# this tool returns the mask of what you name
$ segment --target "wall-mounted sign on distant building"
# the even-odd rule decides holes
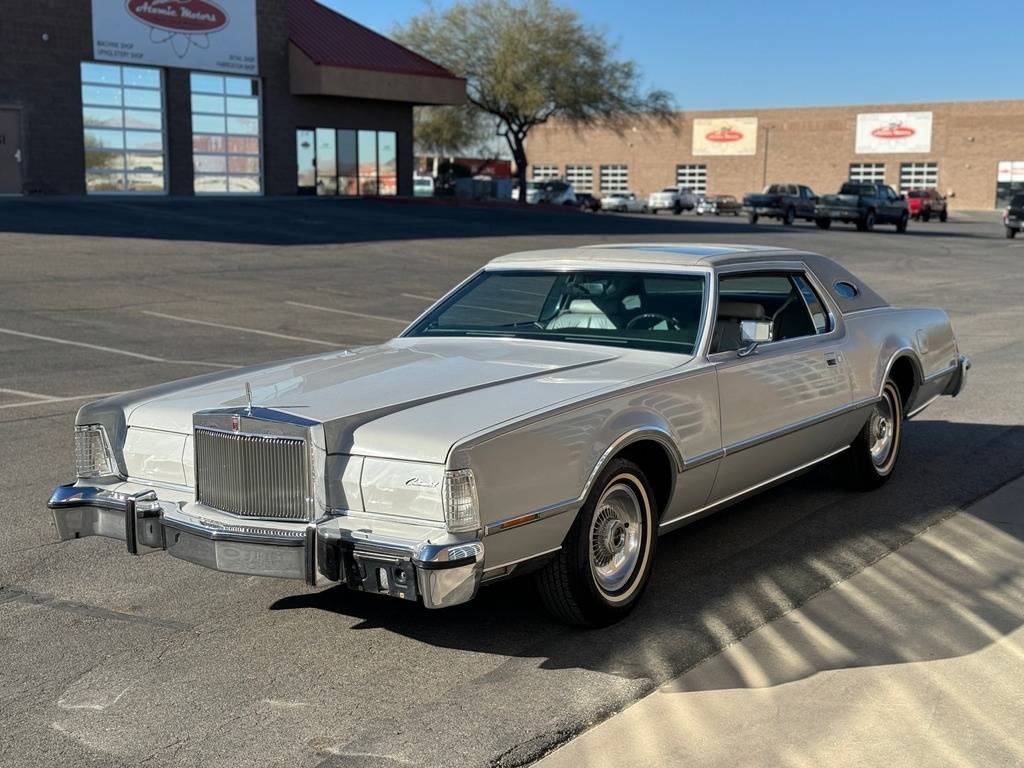
[[[855,152],[859,154],[926,153],[931,152],[932,112],[900,112],[898,113],[866,113],[857,115],[856,141]]]
[[[757,137],[757,117],[731,117],[719,119],[695,119],[693,123],[693,137],[692,152],[693,156],[714,155],[756,155]]]
[[[258,74],[258,57],[255,0],[92,0],[94,58],[126,64],[152,65],[253,75]]]

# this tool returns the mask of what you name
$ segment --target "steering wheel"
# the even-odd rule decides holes
[[[678,320],[672,317],[658,313],[643,313],[631,319],[627,324],[626,329],[635,329],[641,322],[648,321],[655,321],[650,323],[642,330],[652,330],[659,322],[664,322],[670,330],[679,330],[680,326]]]

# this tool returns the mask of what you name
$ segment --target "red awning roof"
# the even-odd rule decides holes
[[[316,64],[320,65],[433,77],[459,79],[451,72],[391,40],[312,0],[288,0],[287,8],[290,40]]]

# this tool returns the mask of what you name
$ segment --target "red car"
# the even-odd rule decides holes
[[[929,221],[933,216],[937,216],[940,221],[945,222],[948,216],[946,199],[934,188],[912,189],[907,194],[908,211],[911,218],[916,220]]]

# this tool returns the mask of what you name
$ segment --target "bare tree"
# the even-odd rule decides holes
[[[469,102],[482,112],[495,116],[516,164],[520,202],[526,200],[527,138],[533,128],[555,119],[575,128],[602,124],[619,130],[632,119],[671,120],[672,98],[666,91],[641,91],[638,67],[632,61],[615,59],[616,50],[601,30],[585,25],[575,11],[557,5],[551,0],[460,0],[443,11],[431,8],[395,31],[396,39],[466,79]]]

